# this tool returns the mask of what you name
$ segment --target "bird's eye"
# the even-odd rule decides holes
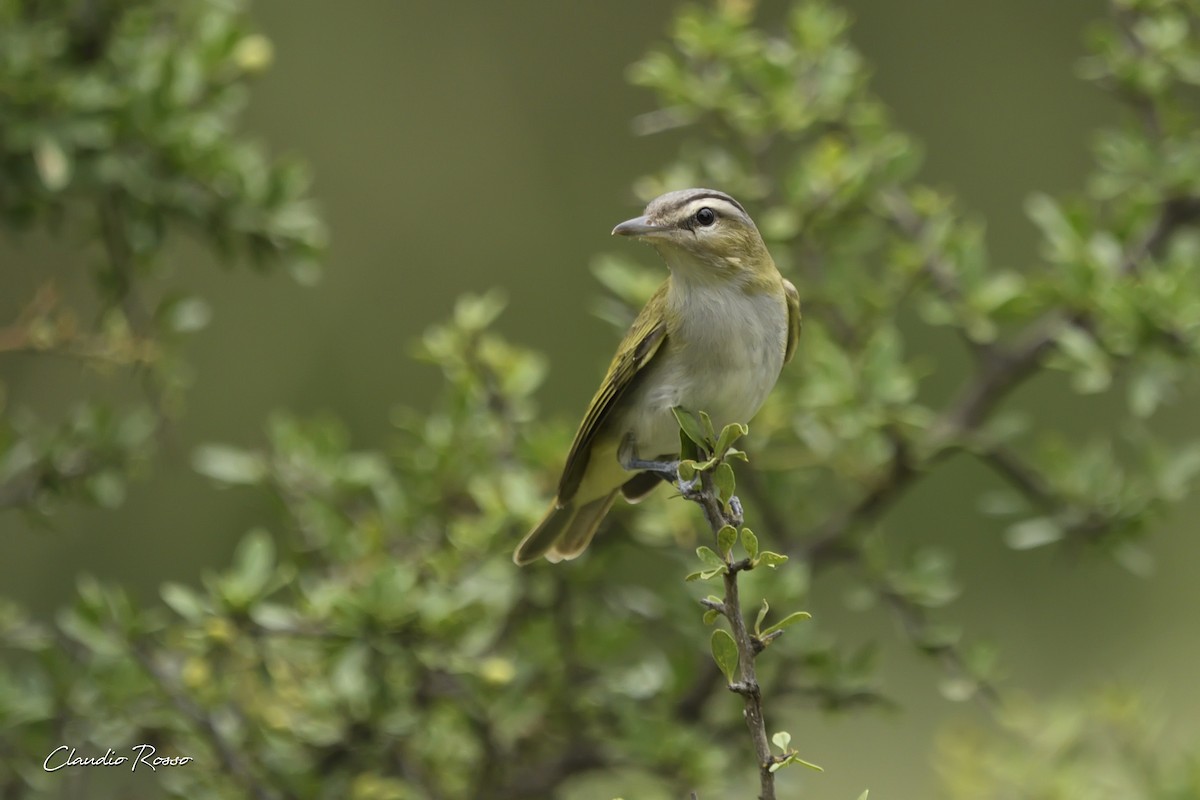
[[[695,218],[698,223],[703,226],[710,226],[714,224],[716,220],[716,213],[710,208],[706,207],[702,207],[695,213]]]

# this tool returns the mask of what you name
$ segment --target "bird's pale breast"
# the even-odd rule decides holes
[[[638,395],[628,406],[629,412],[621,427],[633,433],[638,451],[644,458],[671,455],[678,451],[678,427],[670,408],[677,406],[710,414],[717,430],[731,422],[748,422],[762,405],[779,376],[783,362],[788,324],[787,309],[782,293],[745,293],[724,287],[701,287],[689,287],[686,313],[677,315],[678,329],[669,330],[664,350],[655,360],[649,372],[635,390]]]

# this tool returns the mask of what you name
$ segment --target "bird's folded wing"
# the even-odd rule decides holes
[[[801,333],[802,322],[799,295],[794,285],[785,278],[782,282],[784,287],[788,313],[788,331],[785,352],[784,363],[789,362],[793,356]]]
[[[591,447],[597,435],[609,421],[618,401],[630,388],[659,350],[666,337],[665,323],[661,314],[665,298],[659,297],[666,292],[668,284],[664,283],[643,309],[625,336],[599,390],[593,398],[573,442],[559,484],[557,501],[560,506],[573,497],[582,480],[588,463]]]

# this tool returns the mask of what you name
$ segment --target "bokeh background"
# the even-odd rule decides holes
[[[440,376],[410,359],[410,342],[426,327],[446,314],[459,293],[501,287],[511,302],[498,327],[509,338],[544,351],[553,366],[540,398],[546,416],[573,417],[583,408],[617,339],[612,328],[587,313],[599,288],[587,269],[595,254],[632,245],[608,240],[610,226],[637,211],[629,184],[667,161],[679,143],[673,136],[636,137],[629,121],[652,107],[650,95],[627,84],[625,68],[662,37],[674,4],[611,0],[601,4],[367,1],[350,5],[295,0],[259,3],[254,14],[275,45],[276,64],[257,85],[245,126],[277,152],[294,152],[310,162],[333,243],[322,285],[308,290],[283,278],[224,271],[186,243],[178,245],[173,283],[211,299],[216,320],[189,348],[197,376],[185,414],[152,474],[134,486],[119,512],[60,512],[49,531],[14,514],[0,517],[0,591],[46,615],[67,600],[81,570],[117,582],[150,599],[164,580],[196,581],[202,569],[224,565],[242,532],[269,518],[266,500],[253,491],[216,491],[188,465],[192,448],[209,440],[255,445],[270,411],[328,412],[344,419],[359,446],[377,446],[391,437],[390,412],[398,405],[424,407],[435,401]],[[1030,191],[1069,192],[1083,184],[1091,133],[1122,113],[1109,99],[1073,76],[1088,22],[1105,12],[1102,0],[963,2],[956,0],[844,0],[857,19],[852,38],[875,68],[874,89],[926,151],[924,179],[953,191],[986,221],[994,260],[1018,266],[1034,257],[1034,235],[1021,207]],[[900,507],[893,533],[907,542],[938,542],[955,554],[966,593],[950,614],[974,634],[996,641],[1013,684],[1038,693],[1079,692],[1111,682],[1135,685],[1170,711],[1171,729],[1181,737],[1200,736],[1200,695],[1193,688],[1200,648],[1192,611],[1200,601],[1192,529],[1200,503],[1184,506],[1148,543],[1157,564],[1153,579],[1136,578],[1104,560],[1064,563],[1062,552],[1011,552],[972,505],[988,477],[967,468],[924,485]],[[910,652],[882,615],[853,612],[835,578],[819,585],[811,610],[854,641],[884,634],[886,688],[902,705],[901,713],[809,718],[790,726],[804,754],[828,771],[811,785],[815,796],[930,797],[937,791],[931,753],[936,734],[949,720],[983,718],[940,697],[938,668]],[[79,278],[69,242],[0,242],[0,318],[11,318],[49,273],[69,292]],[[12,407],[63,408],[79,385],[76,365],[17,359],[0,364]],[[1046,392],[1045,418],[1078,431],[1103,429],[1107,409],[1033,383],[1025,393]],[[1194,414],[1178,408],[1167,423],[1195,432]],[[767,3],[766,15],[781,14],[784,3]]]

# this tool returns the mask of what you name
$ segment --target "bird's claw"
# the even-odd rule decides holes
[[[736,527],[741,527],[744,521],[743,508],[740,500],[736,495],[732,495],[729,501],[729,514],[731,523]]]
[[[681,495],[685,497],[690,497],[694,495],[698,486],[700,483],[700,479],[698,475],[688,480],[681,479],[676,471],[673,482],[678,489]]]

